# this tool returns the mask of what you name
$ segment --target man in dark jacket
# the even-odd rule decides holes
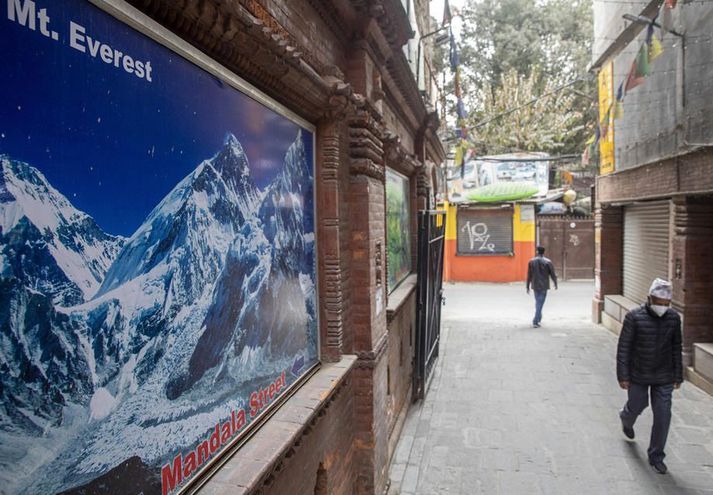
[[[558,287],[558,283],[554,267],[552,263],[548,258],[544,257],[545,248],[541,246],[537,246],[537,256],[533,258],[529,261],[526,288],[527,293],[529,294],[531,285],[534,292],[536,307],[535,315],[532,323],[533,327],[539,328],[542,317],[542,310],[547,294],[547,292],[550,288],[549,281],[551,277],[556,290]]]
[[[672,394],[674,389],[678,389],[683,381],[682,372],[682,349],[681,320],[679,314],[670,307],[672,292],[671,282],[656,278],[650,289],[648,302],[640,307],[632,310],[626,315],[618,342],[617,355],[617,377],[620,387],[628,391],[628,400],[620,414],[624,434],[631,440],[635,435],[633,426],[637,418],[647,406],[649,393],[654,418],[648,453],[649,463],[658,473],[665,474],[668,470],[663,461],[665,455],[664,451],[671,419]]]

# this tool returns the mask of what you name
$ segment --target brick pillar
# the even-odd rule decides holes
[[[674,230],[672,245],[673,305],[683,316],[684,361],[687,365],[691,363],[693,344],[699,342],[713,342],[713,326],[710,315],[713,308],[713,263],[711,259],[711,246],[713,246],[713,198],[689,198],[674,199]]]
[[[387,375],[388,357],[387,353],[386,292],[385,186],[385,171],[383,161],[383,146],[379,125],[372,117],[370,111],[362,108],[350,122],[350,173],[349,188],[351,239],[351,309],[350,330],[353,334],[353,348],[359,359],[354,375],[356,419],[357,425],[355,448],[357,463],[357,494],[380,494],[385,491],[388,473]]]
[[[595,291],[592,308],[592,320],[597,323],[601,322],[601,315],[605,295],[621,294],[623,281],[623,209],[619,207],[601,205],[596,208],[595,213]]]

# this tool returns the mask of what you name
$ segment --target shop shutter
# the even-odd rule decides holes
[[[513,208],[509,208],[481,208],[477,209],[465,208],[459,208],[457,214],[457,237],[458,255],[513,255]]]
[[[648,295],[648,291],[652,281],[657,277],[668,279],[669,263],[670,205],[668,201],[628,206],[624,208],[624,247],[623,270],[623,295],[628,298],[638,303],[644,302]]]

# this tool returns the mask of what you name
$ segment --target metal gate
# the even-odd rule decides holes
[[[416,401],[425,397],[429,381],[439,353],[440,328],[441,318],[443,265],[446,215],[446,211],[420,211],[418,217],[418,279],[417,320],[415,340],[415,358],[413,380],[413,397]]]
[[[594,265],[595,261],[594,242],[594,220],[590,217],[539,216],[538,220],[539,242],[546,249],[545,256],[551,260],[558,276],[561,280],[584,279],[594,279]]]

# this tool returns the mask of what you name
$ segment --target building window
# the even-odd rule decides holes
[[[504,208],[472,209],[460,208],[457,213],[457,254],[466,256],[491,255],[513,255],[513,208]]]
[[[411,271],[411,232],[409,195],[410,187],[408,178],[392,170],[387,168],[386,173],[386,227],[387,249],[387,280],[389,293],[393,291],[396,287]]]

